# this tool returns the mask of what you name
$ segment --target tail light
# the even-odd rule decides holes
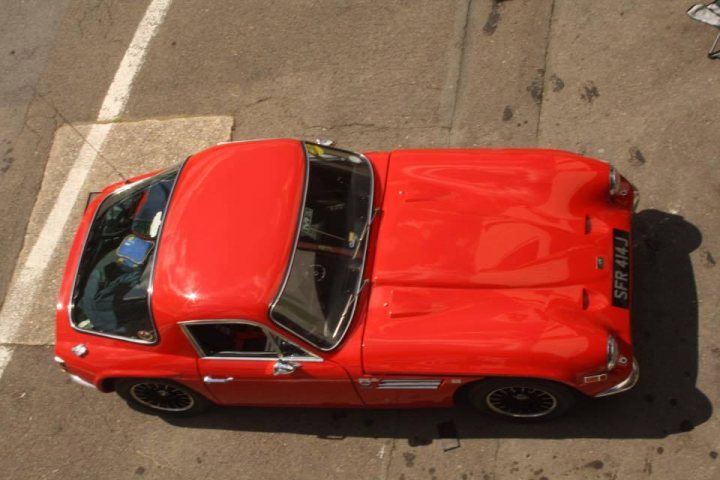
[[[635,209],[639,199],[639,194],[634,185],[621,175],[612,165],[609,172],[609,192],[610,200],[617,205],[629,209]]]

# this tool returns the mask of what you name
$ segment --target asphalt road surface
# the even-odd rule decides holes
[[[391,0],[379,1],[319,0],[155,1],[0,0],[0,293],[4,301],[0,325],[0,478],[129,478],[438,479],[675,478],[714,479],[720,477],[720,423],[713,411],[720,398],[720,221],[720,152],[716,114],[720,105],[720,64],[705,57],[716,31],[689,19],[677,0],[561,0]],[[74,385],[52,362],[53,308],[64,252],[84,196],[93,188],[128,174],[174,161],[181,153],[226,139],[330,136],[343,147],[360,151],[415,147],[553,147],[611,161],[640,188],[642,197],[634,228],[634,335],[642,371],[640,384],[626,395],[585,402],[564,419],[541,425],[509,425],[463,410],[363,411],[240,408],[220,409],[191,420],[165,420],[130,410],[120,399]],[[97,151],[82,146],[95,138]]]

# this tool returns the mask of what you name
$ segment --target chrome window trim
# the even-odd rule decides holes
[[[275,325],[295,335],[314,347],[326,352],[331,351],[338,347],[344,338],[352,323],[360,296],[360,292],[355,300],[346,325],[336,342],[332,346],[325,348],[320,346],[306,338],[300,333],[276,321],[273,316],[273,312],[287,285],[292,265],[294,261],[302,225],[303,213],[305,208],[308,190],[310,161],[307,150],[307,144],[316,145],[321,148],[328,148],[313,142],[301,141],[305,157],[305,174],[302,200],[299,211],[295,237],[283,281],[274,299],[268,307],[268,316]],[[368,222],[372,219],[374,209],[375,185],[375,176],[372,164],[365,155],[355,152],[334,147],[329,148],[357,156],[367,163],[370,173],[370,199],[368,213]],[[365,280],[364,276],[367,259],[367,252],[372,229],[371,224],[366,234],[363,256],[364,261],[355,288],[356,293]]]
[[[188,161],[193,156],[188,156],[180,165],[169,195],[165,215],[159,229],[155,255],[150,266],[147,303],[149,316],[156,338],[152,341],[137,339],[83,329],[76,326],[73,321],[72,312],[74,305],[73,299],[77,286],[77,279],[81,260],[92,228],[96,220],[99,209],[103,202],[124,191],[133,186],[137,186],[141,182],[150,181],[157,176],[176,167],[169,167],[164,171],[135,183],[128,183],[120,187],[105,197],[93,214],[93,216],[83,239],[80,251],[81,252],[74,270],[72,288],[70,292],[70,297],[66,308],[68,317],[68,321],[72,329],[81,333],[119,340],[144,345],[156,345],[160,340],[160,333],[157,327],[152,311],[152,295],[156,260],[162,238],[165,221],[169,213],[175,188]]]
[[[302,362],[324,362],[323,358],[317,356],[284,337],[269,329],[264,325],[255,321],[238,319],[215,319],[213,320],[194,320],[178,322],[178,324],[198,355],[199,359],[218,360],[263,361],[276,361],[280,359]],[[264,357],[248,355],[246,356],[234,356],[230,357],[212,356],[206,355],[202,348],[193,335],[188,327],[199,324],[243,324],[258,327],[266,334],[276,350],[276,355],[273,357]],[[284,357],[279,354],[279,347],[272,336],[277,336],[288,343],[303,351],[307,356],[294,357],[296,356]]]

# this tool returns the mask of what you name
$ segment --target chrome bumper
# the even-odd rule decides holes
[[[92,389],[96,389],[95,385],[91,383],[86,381],[78,376],[77,375],[69,374],[71,380],[75,383],[84,387],[90,388]]]
[[[624,380],[618,384],[605,391],[594,396],[597,397],[603,397],[613,395],[627,391],[634,387],[637,382],[639,378],[639,366],[637,360],[633,359],[633,362],[631,374]]]
[[[64,360],[60,356],[55,356],[54,360],[64,372],[68,373],[69,377],[75,383],[84,387],[96,389],[95,385],[87,381],[76,375],[69,373],[66,365]]]

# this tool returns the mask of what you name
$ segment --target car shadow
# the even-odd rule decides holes
[[[426,445],[439,440],[452,447],[458,439],[475,438],[660,438],[679,432],[688,431],[708,420],[712,413],[711,402],[695,386],[698,368],[698,306],[693,270],[689,254],[701,244],[702,237],[699,230],[679,216],[655,210],[645,210],[635,216],[633,224],[633,336],[641,371],[640,381],[634,389],[622,395],[600,399],[584,399],[565,417],[541,424],[514,424],[487,417],[469,409],[359,410],[276,408],[217,408],[201,416],[186,419],[166,418],[167,422],[179,427],[302,434],[335,440],[351,437],[405,438],[412,445]]]

